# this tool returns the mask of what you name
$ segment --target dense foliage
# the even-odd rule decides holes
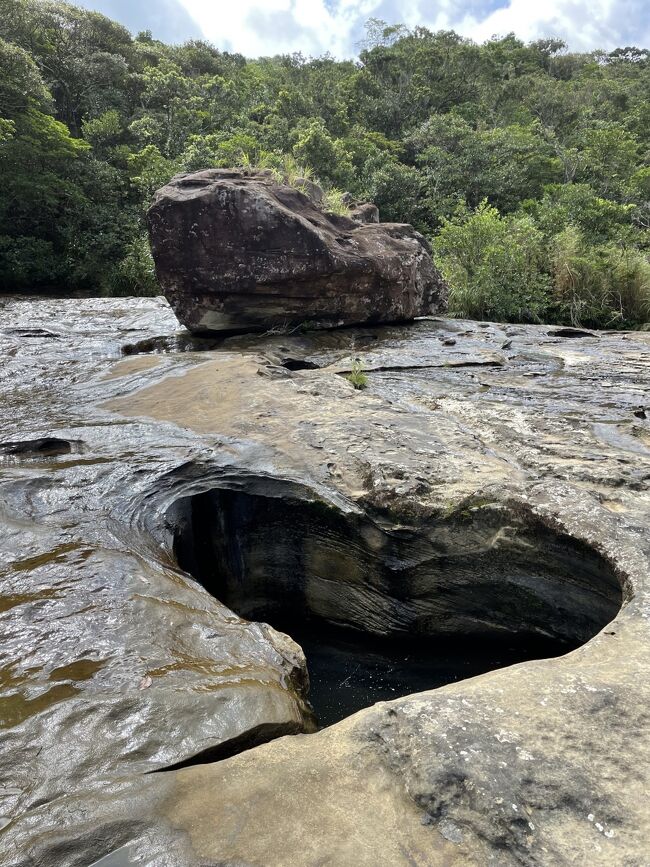
[[[237,164],[273,166],[288,177],[310,172],[329,188],[333,207],[343,190],[378,203],[384,220],[410,221],[432,240],[438,261],[452,285],[452,312],[475,317],[563,321],[603,327],[638,326],[650,319],[650,58],[646,50],[627,48],[608,53],[574,54],[555,39],[525,44],[511,35],[477,45],[455,34],[369,22],[367,40],[357,62],[294,55],[248,60],[197,41],[170,47],[141,32],[134,38],[123,27],[99,14],[48,0],[0,0],[0,284],[4,290],[98,291],[121,294],[157,291],[142,216],[153,191],[178,171]]]

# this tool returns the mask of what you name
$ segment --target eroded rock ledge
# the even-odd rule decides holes
[[[650,816],[644,794],[650,784],[648,622],[650,430],[639,409],[650,405],[649,334],[597,334],[584,341],[540,327],[511,327],[431,320],[404,327],[227,339],[218,345],[175,337],[176,322],[162,301],[5,302],[2,383],[14,410],[3,419],[2,535],[3,712],[1,861],[9,865],[87,865],[114,852],[111,864],[190,865],[484,865],[643,864],[650,832]],[[419,631],[434,644],[444,631],[546,632],[578,649],[554,659],[534,660],[369,708],[319,733],[280,737],[224,760],[225,754],[283,732],[310,731],[304,658],[292,639],[260,623],[243,621],[223,604],[268,619],[288,597],[299,611],[361,631]],[[369,374],[368,389],[357,393],[343,376],[357,358]],[[205,586],[178,567],[177,554]]]

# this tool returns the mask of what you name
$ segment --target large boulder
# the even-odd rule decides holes
[[[212,169],[191,174],[178,175],[157,193],[148,214],[152,250],[161,287],[180,321],[192,332],[265,330],[292,327],[308,322],[310,327],[405,321],[444,310],[447,292],[445,283],[433,263],[426,240],[408,224],[360,223],[357,219],[325,212],[314,197],[277,181],[270,172],[223,169]]]

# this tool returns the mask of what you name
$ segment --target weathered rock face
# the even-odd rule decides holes
[[[208,341],[187,339],[162,300],[6,301],[3,311],[0,517],[2,646],[0,788],[0,863],[18,867],[84,867],[113,852],[105,864],[192,867],[214,864],[314,867],[321,864],[533,867],[645,865],[650,835],[650,744],[647,737],[650,697],[650,494],[650,334],[599,333],[435,320],[394,327]],[[356,635],[418,633],[434,658],[449,631],[468,643],[529,632],[554,641],[556,658],[534,659],[374,705],[312,735],[303,655],[291,638],[259,622],[242,621],[236,612],[275,623],[278,613],[354,630]],[[357,357],[368,374],[368,389],[357,393],[344,377]]]
[[[465,514],[451,515],[428,528],[404,527],[397,533],[390,523],[383,527],[367,516],[353,516],[306,501],[279,482],[263,494],[215,489],[178,503],[176,515],[168,516],[180,529],[176,548],[181,563],[220,599],[246,618],[279,623],[288,630],[305,619],[360,631],[367,635],[432,637],[439,641],[456,636],[470,638],[543,636],[567,643],[586,641],[617,615],[621,602],[620,584],[605,561],[592,549],[539,523],[527,510],[469,501]]]
[[[308,323],[312,327],[404,321],[442,311],[446,301],[446,286],[432,261],[426,240],[409,225],[379,223],[375,206],[356,208],[349,217],[324,213],[315,195],[276,182],[270,173],[250,173],[243,170],[213,169],[176,177],[157,193],[148,214],[152,250],[160,284],[180,322],[195,333],[285,329]]]
[[[361,205],[354,206],[350,211],[349,217],[358,223],[365,224],[379,223],[379,211],[377,207],[369,202]]]

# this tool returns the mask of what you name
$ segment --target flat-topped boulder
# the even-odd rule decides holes
[[[348,216],[326,212],[318,197],[278,181],[271,172],[228,169],[213,169],[177,176],[157,192],[148,214],[152,250],[161,287],[181,323],[194,333],[283,329],[308,323],[312,328],[368,323],[400,322],[439,312],[446,307],[447,286],[432,260],[427,240],[409,224],[377,223],[376,209],[368,205],[359,219],[358,208]]]

